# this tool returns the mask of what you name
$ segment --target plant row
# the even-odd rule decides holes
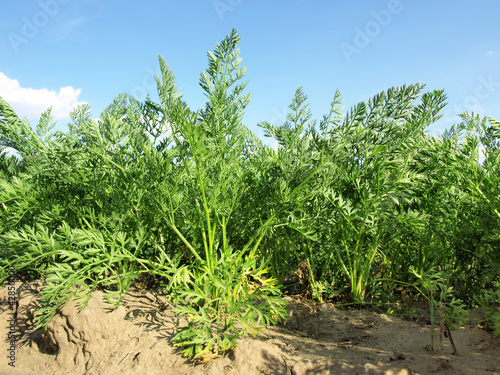
[[[190,324],[179,329],[174,341],[188,355],[199,357],[231,349],[240,335],[257,332],[262,325],[273,324],[285,317],[285,303],[281,296],[283,282],[301,269],[309,298],[320,300],[343,297],[356,304],[395,301],[401,285],[435,304],[444,302],[450,325],[463,323],[465,307],[481,304],[490,310],[490,322],[500,332],[499,304],[500,258],[500,123],[468,113],[460,114],[461,122],[436,137],[428,134],[429,127],[439,119],[447,98],[443,91],[424,92],[424,85],[415,84],[392,88],[343,112],[341,93],[335,92],[329,113],[320,120],[313,120],[303,88],[296,90],[284,124],[258,123],[277,146],[267,147],[242,121],[249,98],[238,48],[239,37],[234,30],[208,54],[208,68],[201,73],[199,83],[206,96],[206,107],[193,111],[177,90],[174,76],[163,57],[159,61],[162,76],[156,77],[158,100],[138,100],[122,94],[95,120],[87,104],[73,110],[67,132],[52,132],[54,124],[49,108],[35,127],[18,117],[6,101],[0,98],[0,147],[13,149],[17,155],[0,154],[0,277],[5,281],[13,265],[20,276],[44,279],[41,307],[37,313],[37,326],[46,326],[60,307],[75,297],[83,309],[93,290],[104,289],[109,302],[116,307],[132,284],[148,273],[166,279],[165,292],[178,302],[176,312],[188,316]]]

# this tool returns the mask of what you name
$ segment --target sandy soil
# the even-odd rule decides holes
[[[79,313],[72,302],[62,309],[50,324],[46,333],[41,330],[33,330],[33,310],[36,305],[38,289],[37,283],[25,284],[17,283],[16,287],[17,299],[17,319],[16,333],[20,335],[15,352],[15,368],[8,365],[9,345],[8,339],[9,323],[12,313],[9,309],[7,287],[0,288],[0,322],[3,338],[0,342],[0,374],[177,374],[420,374],[500,374],[500,340],[477,326],[482,318],[480,311],[472,311],[471,324],[452,333],[458,354],[454,356],[448,339],[443,338],[443,350],[436,335],[434,353],[430,349],[430,325],[424,314],[416,321],[403,320],[396,317],[365,310],[351,310],[339,309],[328,303],[312,305],[289,298],[290,320],[279,326],[267,328],[257,338],[241,338],[236,349],[224,357],[215,359],[203,364],[195,365],[182,357],[170,343],[176,326],[187,323],[174,316],[168,301],[154,290],[133,290],[128,293],[123,305],[110,312],[100,291],[94,293],[87,308]]]

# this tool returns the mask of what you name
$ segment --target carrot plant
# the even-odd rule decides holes
[[[162,199],[151,197],[156,202],[161,219],[176,233],[192,256],[193,262],[188,266],[190,278],[175,290],[186,303],[175,310],[190,317],[188,326],[180,329],[174,340],[175,344],[182,347],[184,353],[195,358],[209,354],[214,355],[234,347],[236,338],[242,334],[255,331],[260,323],[267,324],[274,323],[285,315],[284,302],[277,297],[280,293],[275,279],[263,277],[268,271],[256,258],[255,253],[268,226],[274,224],[272,216],[258,227],[243,248],[233,249],[227,228],[246,188],[243,182],[246,172],[241,156],[244,151],[247,132],[241,122],[244,110],[249,101],[249,94],[242,94],[247,82],[240,83],[246,69],[240,67],[237,45],[239,37],[234,31],[216,46],[214,53],[208,53],[209,68],[201,74],[200,85],[205,92],[207,103],[205,108],[196,112],[189,110],[176,90],[173,75],[164,61],[160,60],[162,76],[157,79],[160,104],[148,103],[149,107],[158,112],[171,126],[172,139],[180,150],[177,162],[185,172],[182,183],[187,186],[190,197],[184,201],[176,200],[177,189],[165,190]],[[186,218],[190,221],[188,232],[181,231],[181,226]],[[183,215],[177,216],[177,211],[184,211]]]

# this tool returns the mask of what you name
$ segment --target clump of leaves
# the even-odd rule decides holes
[[[442,272],[431,269],[424,273],[420,274],[412,268],[411,270],[416,277],[416,280],[413,286],[428,300],[430,309],[431,329],[431,348],[434,349],[434,331],[437,311],[440,317],[441,323],[440,340],[443,333],[442,327],[446,326],[448,331],[449,338],[453,346],[454,354],[456,354],[454,345],[449,330],[454,330],[466,323],[469,319],[469,315],[462,301],[456,299],[453,295],[453,287],[449,286]]]
[[[490,290],[485,290],[479,295],[475,297],[476,301],[481,307],[485,309],[486,313],[486,318],[485,322],[487,327],[491,328],[496,336],[500,336],[500,283],[497,283],[494,289]]]
[[[188,316],[189,322],[187,326],[180,328],[174,339],[175,345],[181,347],[183,354],[199,360],[216,356],[236,346],[236,339],[242,335],[255,334],[259,332],[263,325],[271,325],[286,317],[285,302],[281,297],[281,293],[275,278],[266,278],[268,270],[262,266],[257,266],[255,256],[249,256],[243,258],[233,253],[226,256],[220,257],[217,262],[214,273],[204,264],[183,287],[179,288],[177,293],[187,303],[174,309],[176,313]]]

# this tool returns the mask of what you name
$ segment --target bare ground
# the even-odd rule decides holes
[[[399,318],[366,310],[350,310],[340,309],[329,303],[313,305],[288,298],[290,317],[286,323],[265,329],[258,337],[240,339],[237,348],[225,356],[197,365],[187,360],[170,343],[176,327],[187,323],[173,314],[169,302],[157,292],[150,290],[133,290],[128,293],[122,306],[113,311],[109,310],[101,292],[94,292],[86,309],[79,313],[72,301],[64,307],[49,325],[47,332],[33,329],[33,312],[37,302],[38,284],[16,283],[17,317],[16,334],[20,335],[15,351],[15,367],[9,366],[8,320],[13,316],[8,300],[7,287],[0,288],[0,322],[3,338],[0,343],[0,374],[121,374],[385,374],[500,374],[500,339],[477,326],[483,317],[480,310],[471,311],[471,324],[451,333],[459,355],[453,355],[449,340],[444,337],[442,350],[437,331],[433,351],[430,346],[430,325],[424,314],[417,321],[403,320]]]

